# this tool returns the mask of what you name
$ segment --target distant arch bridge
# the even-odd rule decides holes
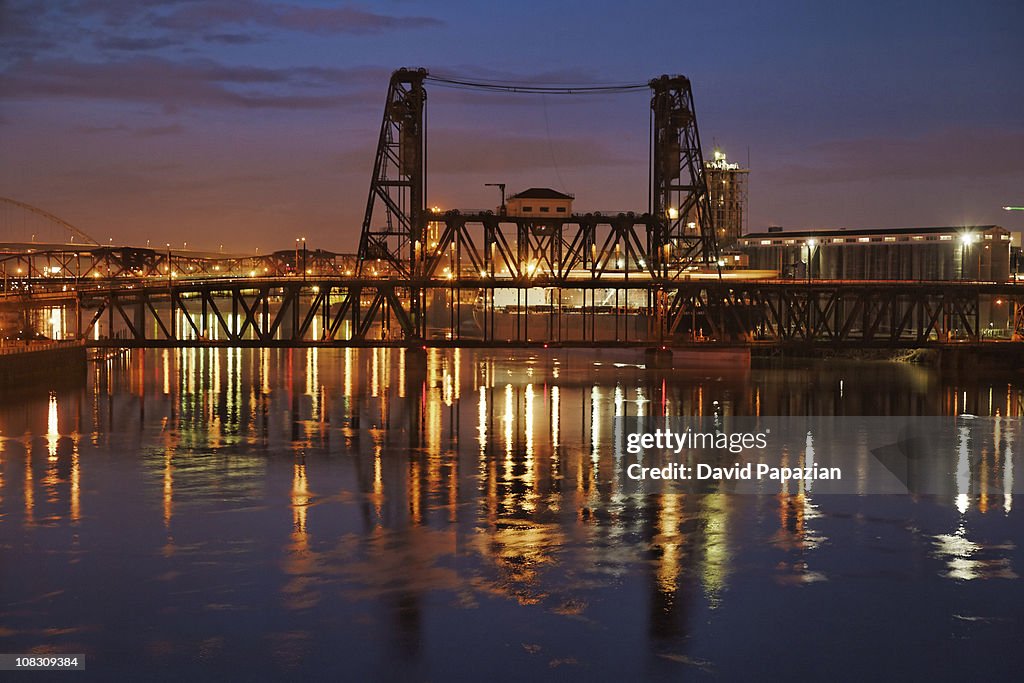
[[[39,244],[69,244],[88,246],[99,246],[100,242],[80,228],[61,218],[43,209],[27,203],[10,198],[0,196],[0,242],[10,245]]]

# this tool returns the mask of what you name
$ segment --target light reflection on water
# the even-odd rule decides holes
[[[795,482],[776,495],[736,496],[714,488],[694,494],[623,478],[622,440],[613,433],[619,415],[944,414],[951,409],[983,415],[1021,416],[1021,385],[945,386],[919,368],[870,364],[713,374],[645,371],[629,353],[540,355],[430,350],[423,368],[405,350],[190,350],[137,352],[91,368],[88,386],[0,407],[0,546],[3,556],[1,651],[87,651],[93,672],[166,666],[178,676],[219,670],[261,678],[266,672],[437,677],[465,670],[503,677],[518,667],[536,677],[738,676],[749,656],[793,674],[815,674],[846,661],[855,670],[891,657],[880,633],[911,616],[919,629],[905,652],[921,673],[950,673],[950,661],[935,663],[923,644],[956,636],[973,653],[1019,640],[1021,522],[1012,505],[1013,442],[980,456],[979,486],[966,470],[973,446],[965,433],[958,443],[954,498],[815,495],[812,482]],[[784,454],[784,464],[809,466],[822,445],[809,433],[804,447]],[[842,644],[852,636],[879,653],[852,659]],[[809,645],[805,657],[787,657],[783,634]],[[765,623],[767,614],[784,615],[785,632]],[[110,651],[135,653],[115,662]],[[461,643],[457,656],[441,643]]]

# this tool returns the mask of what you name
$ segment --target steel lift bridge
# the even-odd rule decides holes
[[[95,240],[56,219],[67,243],[43,249],[33,240],[1,250],[5,306],[23,310],[62,306],[75,310],[67,332],[95,346],[144,347],[205,346],[482,346],[487,347],[732,345],[911,348],[971,344],[1003,346],[999,340],[1024,338],[1024,289],[1015,282],[755,280],[721,270],[690,81],[682,76],[662,76],[644,84],[575,87],[484,83],[432,75],[422,69],[398,69],[390,78],[357,256],[293,248],[259,257],[97,245]],[[512,216],[502,211],[436,213],[428,209],[426,86],[496,92],[579,96],[650,91],[649,190],[647,211],[609,214],[587,213],[548,218]],[[1010,332],[999,339],[989,334],[994,322]],[[3,205],[25,211],[26,206],[9,200]]]
[[[577,308],[585,306],[588,291],[591,307],[596,307],[595,291],[632,282],[650,291],[652,307],[657,289],[651,285],[662,279],[673,280],[694,269],[717,271],[719,259],[690,81],[682,76],[662,76],[645,84],[580,87],[494,84],[431,75],[424,69],[400,69],[391,76],[358,251],[362,274],[386,272],[406,282],[409,321],[415,336],[427,337],[425,308],[431,288],[482,289],[485,311],[496,289],[555,288],[548,301],[573,289]],[[611,94],[650,89],[651,95],[649,199],[647,211],[609,216],[592,213],[550,218],[518,217],[499,212],[435,214],[427,207],[427,85],[494,92],[557,95]]]

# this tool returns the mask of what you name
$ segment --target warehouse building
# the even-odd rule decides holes
[[[739,241],[737,247],[748,259],[749,268],[777,271],[782,278],[869,280],[908,280],[913,281],[958,280],[1005,282],[1011,278],[1011,234],[1001,226],[981,226],[868,229],[831,229],[788,231],[774,226],[766,231],[747,233]]]

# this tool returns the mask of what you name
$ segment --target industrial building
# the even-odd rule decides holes
[[[715,148],[712,160],[705,161],[705,173],[712,219],[719,247],[723,249],[729,249],[735,246],[745,231],[745,223],[747,200],[747,184],[749,169],[743,168],[737,163],[729,162],[725,153]],[[696,225],[697,217],[692,213],[690,220]]]
[[[748,266],[754,269],[775,270],[784,278],[863,280],[951,281],[956,280],[1007,282],[1011,276],[1011,233],[998,225],[974,226],[867,229],[830,229],[789,231],[776,227],[743,235],[736,247],[748,257]]]

